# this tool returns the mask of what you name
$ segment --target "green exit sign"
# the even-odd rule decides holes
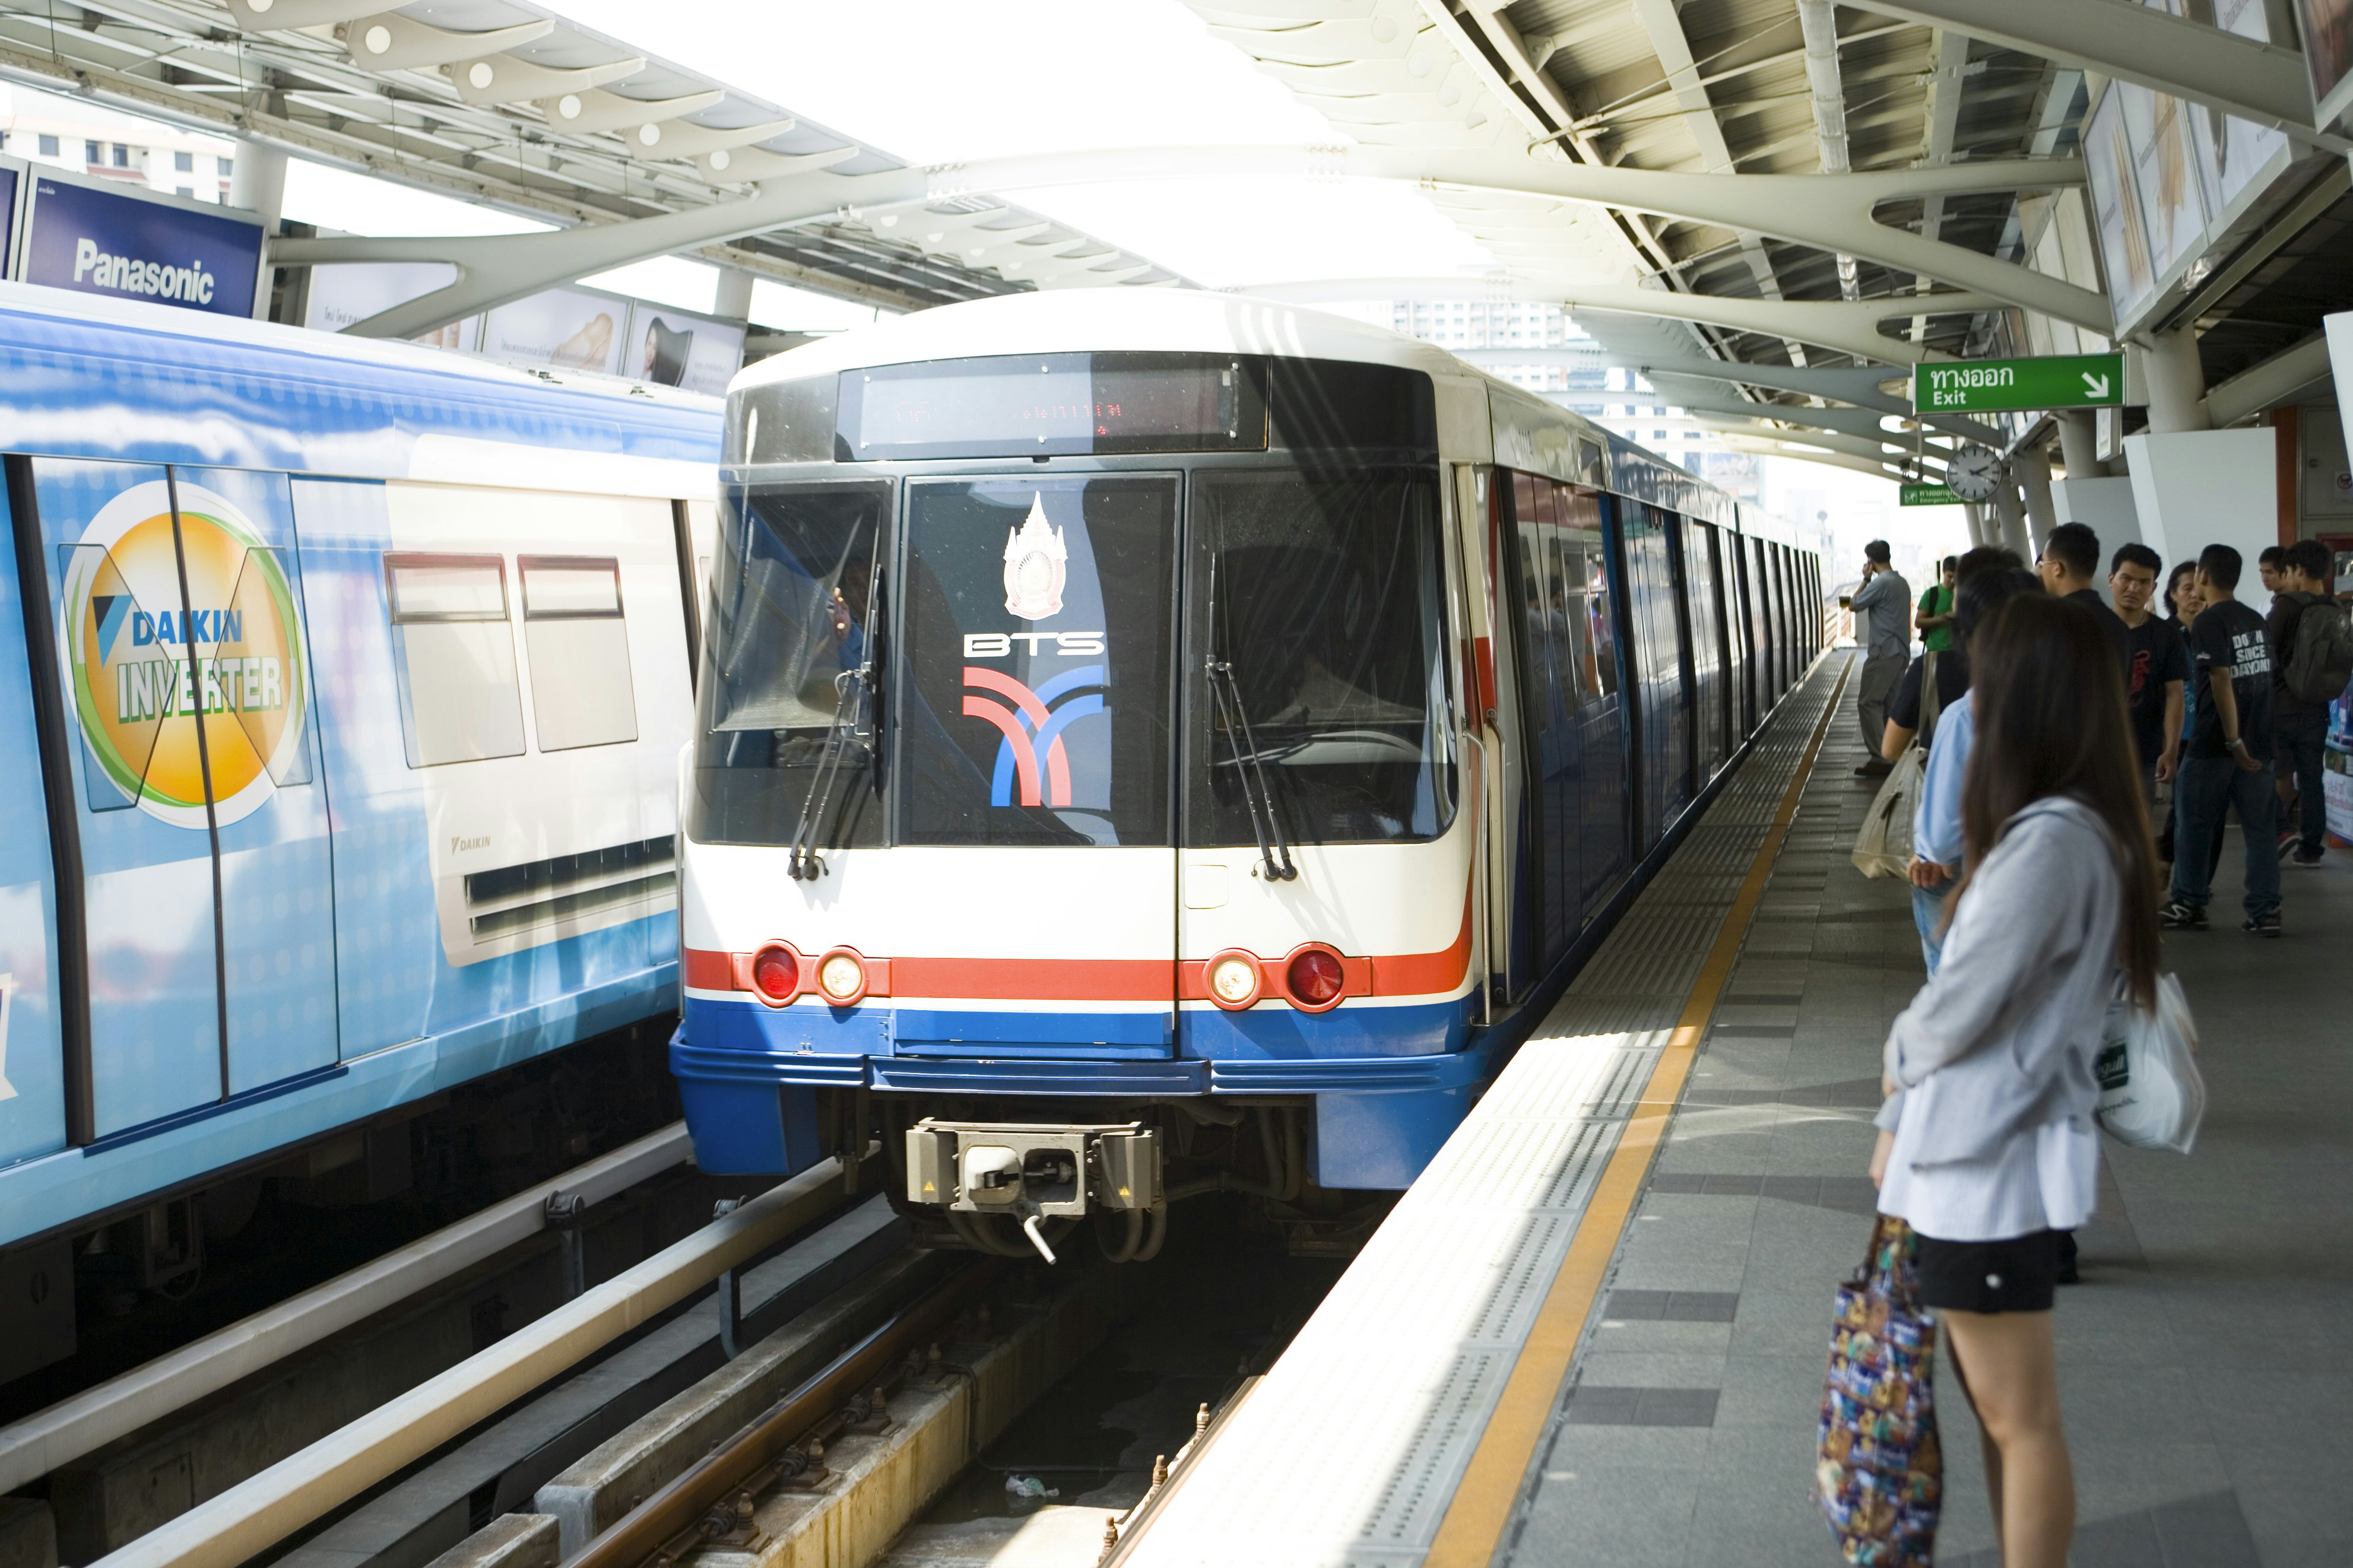
[[[2124,400],[2123,355],[2117,353],[1925,363],[1915,365],[1913,385],[1914,407],[1920,412],[1976,413],[2121,405]]]
[[[1900,487],[1900,506],[1952,506],[1963,504],[1961,498],[1944,484],[1905,484]]]

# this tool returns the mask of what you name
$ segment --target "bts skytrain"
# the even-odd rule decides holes
[[[0,745],[13,785],[0,800],[0,1243],[60,1247],[92,1224],[335,1134],[307,1171],[385,1142],[342,1131],[422,1108],[449,1089],[675,1005],[675,760],[691,738],[691,580],[711,533],[720,404],[663,389],[559,382],[431,351],[0,283],[0,456],[13,548],[0,550]],[[195,1265],[195,1247],[167,1214],[138,1267],[142,1286]],[[529,1124],[490,1130],[530,1145]]]
[[[787,353],[743,372],[728,395],[719,521],[693,742],[681,772],[683,1023],[670,1053],[702,1165],[715,1172],[798,1170],[841,1139],[881,1131],[900,1206],[981,1250],[1046,1253],[1090,1214],[1113,1258],[1156,1250],[1170,1201],[1215,1189],[1252,1193],[1277,1219],[1310,1221],[1334,1191],[1407,1186],[1821,645],[1820,562],[1781,529],[1688,474],[1431,346],[1345,319],[1238,298],[1155,289],[1019,295],[928,310]]]

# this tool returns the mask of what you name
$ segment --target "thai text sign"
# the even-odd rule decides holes
[[[2124,403],[2123,355],[2118,353],[1920,363],[1915,367],[1913,393],[1916,411],[1975,413],[2120,405]]]
[[[1900,506],[1947,506],[1963,504],[1961,498],[1944,484],[1905,484],[1900,486]]]

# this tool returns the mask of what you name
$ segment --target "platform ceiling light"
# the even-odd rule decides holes
[[[242,32],[330,26],[376,14],[383,9],[383,0],[228,0],[228,8]]]
[[[622,131],[634,144],[651,149],[660,143],[668,132],[661,123],[716,106],[726,96],[723,89],[713,89],[661,100],[636,100],[597,89],[588,89],[539,100],[537,105],[555,129],[586,134]]]
[[[418,22],[396,12],[385,11],[349,22],[343,37],[353,62],[369,70],[432,68],[485,58],[542,39],[554,30],[555,23],[548,17],[482,32],[453,32]],[[280,7],[290,5],[292,0],[277,0]]]
[[[647,65],[644,58],[636,57],[580,68],[554,69],[502,53],[453,63],[448,76],[462,100],[484,108],[536,100],[554,100],[567,94],[576,94],[641,73]]]

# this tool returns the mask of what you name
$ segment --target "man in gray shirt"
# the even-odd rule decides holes
[[[1911,594],[1907,581],[1890,565],[1890,546],[1882,539],[1866,543],[1862,585],[1846,602],[1856,616],[1856,635],[1866,654],[1857,687],[1857,714],[1865,743],[1867,761],[1854,771],[1862,776],[1889,773],[1893,763],[1880,755],[1889,699],[1906,668],[1911,639]]]

